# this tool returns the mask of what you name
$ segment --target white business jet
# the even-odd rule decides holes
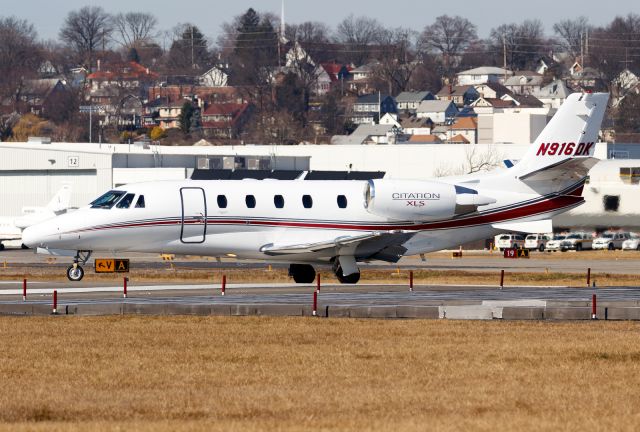
[[[0,250],[5,249],[1,241],[16,240],[20,240],[24,229],[30,226],[52,218],[66,212],[69,206],[71,194],[71,188],[69,184],[64,184],[62,187],[54,196],[45,207],[37,206],[26,206],[22,208],[22,215],[18,217],[4,217],[0,218]]]
[[[93,251],[130,252],[154,252],[240,258],[290,263],[289,273],[297,283],[309,283],[315,279],[314,264],[331,264],[338,279],[344,283],[356,283],[360,276],[358,262],[377,260],[396,262],[403,256],[450,248],[470,241],[492,237],[501,231],[550,232],[552,216],[584,203],[581,194],[587,172],[598,160],[592,157],[609,95],[601,94],[574,94],[569,97],[519,162],[510,168],[479,175],[423,180],[376,179],[367,181],[253,180],[166,181],[132,184],[105,193],[85,208],[26,229],[22,240],[29,246],[53,253],[68,251],[75,258],[67,273],[69,280],[80,280],[84,273],[80,264],[85,264]]]

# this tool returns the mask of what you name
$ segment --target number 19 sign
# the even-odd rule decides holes
[[[508,249],[504,249],[504,258],[529,258],[529,250],[527,249],[520,249],[510,248]]]

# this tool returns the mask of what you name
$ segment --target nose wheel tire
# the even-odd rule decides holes
[[[76,282],[81,280],[84,276],[84,271],[82,267],[78,265],[76,266],[73,265],[68,267],[67,272],[67,276],[70,281],[72,281]]]

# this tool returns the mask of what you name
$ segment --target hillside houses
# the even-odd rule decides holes
[[[430,91],[426,91],[412,92],[406,91],[399,94],[396,98],[397,110],[400,112],[411,112],[415,113],[419,105],[422,101],[429,100],[433,100],[437,98]]]
[[[502,68],[489,66],[483,66],[459,72],[457,75],[457,85],[474,85],[491,82],[496,82],[504,84],[505,79],[513,75],[513,72]]]
[[[537,72],[529,71],[516,71],[513,76],[507,78],[504,82],[504,86],[509,89],[512,93],[525,95],[532,94],[540,90],[543,83],[543,76]]]
[[[438,100],[446,100],[451,101],[459,108],[466,106],[478,98],[479,94],[474,85],[446,85],[438,92],[437,97]]]
[[[220,103],[216,104],[212,104],[205,108],[202,114],[202,128],[206,137],[225,138],[230,139],[239,137],[242,127],[249,121],[252,110],[251,104],[247,103]]]
[[[428,100],[421,102],[416,111],[416,117],[423,119],[432,119],[430,120],[437,124],[442,124],[453,119],[459,111],[455,103],[449,100]]]
[[[388,95],[383,95],[379,93],[358,96],[352,107],[352,113],[350,119],[355,125],[377,123],[381,115],[388,113],[397,113],[397,107],[394,98]]]
[[[356,119],[363,123],[378,123],[381,127],[377,138],[363,138],[361,128],[349,143],[364,142],[371,144],[408,143],[416,144],[440,142],[466,144],[497,142],[531,142],[546,124],[556,105],[566,98],[570,89],[561,81],[542,87],[542,76],[536,72],[520,71],[504,81],[509,87],[501,83],[497,73],[505,74],[503,69],[479,68],[470,73],[478,82],[482,76],[487,81],[471,85],[446,85],[435,96],[428,91],[416,92],[401,92],[395,97],[396,111],[379,109],[382,116],[378,122],[376,110],[383,99],[388,107],[393,106],[391,96],[372,94],[359,97],[353,106],[353,113],[368,113]],[[391,127],[394,131],[393,137],[387,135]],[[544,97],[545,101],[538,99],[535,95]]]
[[[86,76],[83,106],[91,105],[101,127],[142,132],[157,127],[168,131],[179,129],[183,107],[188,103],[194,108],[198,127],[182,131],[186,136],[196,130],[195,137],[235,142],[251,140],[261,141],[278,135],[278,128],[293,126],[292,122],[301,121],[307,142],[329,142],[331,135],[354,131],[349,139],[336,139],[340,142],[380,145],[407,143],[445,143],[525,142],[531,140],[572,90],[567,81],[579,82],[579,90],[596,83],[589,68],[575,63],[570,78],[552,80],[537,71],[511,71],[491,66],[481,66],[459,72],[438,89],[412,88],[413,82],[405,82],[403,92],[379,75],[384,65],[373,56],[358,64],[349,63],[347,58],[332,58],[333,46],[317,59],[308,53],[318,52],[317,47],[292,41],[284,43],[278,62],[255,72],[267,76],[263,88],[244,85],[230,86],[237,82],[231,62],[219,57],[204,69],[192,74],[163,74],[139,63],[101,60],[93,71]],[[45,90],[40,97],[26,80],[20,98],[35,113],[42,112],[42,97],[48,96]],[[633,83],[638,77],[628,70],[620,78],[620,82]],[[64,83],[52,80],[54,93],[66,91]],[[259,136],[254,121],[273,129]],[[541,61],[540,66],[546,71],[555,66]],[[396,94],[387,94],[379,89],[398,90]],[[327,98],[334,98],[334,106],[327,106]],[[48,67],[43,69],[52,75],[54,68]],[[291,113],[285,114],[290,103]]]

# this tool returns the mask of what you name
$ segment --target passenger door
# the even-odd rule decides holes
[[[184,243],[204,243],[206,235],[206,226],[207,212],[206,197],[202,188],[192,187],[180,188],[182,207],[181,232],[181,241]]]

